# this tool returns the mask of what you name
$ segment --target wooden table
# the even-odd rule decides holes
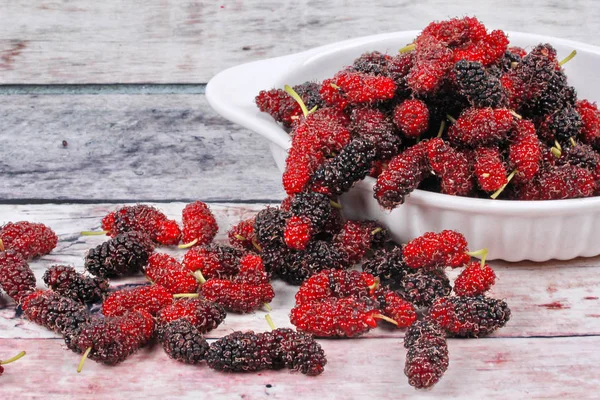
[[[203,95],[204,85],[220,69],[247,61],[283,54],[354,36],[423,27],[430,20],[475,13],[490,27],[554,35],[599,45],[600,7],[595,1],[553,2],[534,0],[523,2],[426,0],[422,1],[240,1],[230,2],[155,0],[140,2],[0,1],[0,98],[0,222],[26,220],[47,223],[61,236],[55,252],[31,264],[39,280],[48,264],[68,263],[82,269],[84,251],[102,242],[103,237],[80,237],[79,231],[98,229],[101,217],[119,204],[141,202],[156,204],[171,217],[177,219],[185,202],[198,199],[209,202],[218,217],[220,241],[231,224],[284,197],[279,176],[264,139],[221,118],[210,109]],[[409,386],[403,373],[405,353],[402,344],[402,331],[379,328],[356,340],[320,340],[330,360],[322,376],[311,378],[285,371],[228,375],[171,361],[160,348],[144,349],[117,367],[107,367],[88,361],[82,374],[75,374],[78,357],[65,349],[59,337],[24,320],[16,306],[3,296],[0,301],[0,358],[25,349],[29,355],[8,367],[0,381],[0,399],[46,398],[207,398],[211,399],[310,398],[338,399],[369,398],[600,398],[600,258],[539,264],[492,262],[499,278],[492,295],[507,299],[514,315],[507,327],[482,340],[449,340],[450,368],[440,383],[431,391],[418,392]],[[237,329],[267,330],[263,310],[246,316],[229,315],[223,325],[208,335],[212,340]],[[288,314],[296,288],[277,282],[272,317],[279,327],[289,326]],[[113,282],[117,286],[136,282],[139,278]]]

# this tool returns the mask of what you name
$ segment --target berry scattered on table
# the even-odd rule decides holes
[[[77,300],[83,303],[94,303],[102,300],[104,296],[107,292],[109,287],[109,283],[106,279],[95,277],[91,277],[77,272],[72,266],[60,265],[55,265],[48,268],[44,274],[43,279],[48,288],[61,295],[67,297]]]
[[[109,240],[94,248],[89,250],[85,258],[85,269],[91,274],[101,278],[109,278],[140,273],[147,262],[154,249],[154,245],[150,239],[144,234],[134,231],[119,234]]]
[[[40,223],[33,223],[25,221],[20,221],[14,223],[10,222],[4,225],[0,230],[0,250],[9,249],[14,251],[19,254],[26,260],[42,256],[51,252],[56,246],[58,241],[58,237],[52,229]]]
[[[13,250],[0,251],[0,288],[10,297],[19,304],[27,296],[31,294],[35,290],[36,284],[36,279],[26,260],[18,253]]]

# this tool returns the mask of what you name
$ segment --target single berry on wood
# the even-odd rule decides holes
[[[56,246],[58,241],[58,237],[52,229],[40,223],[33,223],[25,221],[20,221],[14,223],[10,222],[4,225],[0,230],[0,239],[2,248],[0,250],[9,249],[18,253],[26,260],[41,256],[50,253]]]
[[[471,297],[484,294],[486,292],[495,284],[496,276],[493,269],[487,264],[476,261],[469,264],[459,275],[454,282],[454,291],[457,296],[469,296]]]
[[[210,243],[215,236],[218,230],[218,226],[215,218],[209,207],[205,203],[198,201],[185,205],[182,214],[182,222],[183,224],[182,239],[185,244],[195,243],[193,245],[201,245]]]

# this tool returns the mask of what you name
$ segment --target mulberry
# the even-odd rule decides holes
[[[487,108],[481,109],[471,108],[464,111],[458,119],[450,128],[448,132],[448,136],[451,142],[461,145],[465,145],[475,147],[495,144],[506,139],[512,128],[514,118],[508,109],[495,109]]]
[[[189,250],[185,255],[182,262],[185,268],[192,272],[200,270],[205,279],[220,278],[224,278],[235,275],[239,272],[239,261],[245,252],[235,248],[215,243],[196,247]]]
[[[404,346],[408,349],[406,359],[404,373],[408,378],[410,385],[418,389],[431,387],[439,381],[447,369],[449,364],[448,350],[447,343],[443,330],[430,321],[425,320],[417,322],[406,331]]]
[[[163,287],[172,294],[187,293],[195,293],[198,287],[198,283],[190,270],[186,268],[175,259],[167,254],[161,253],[155,253],[150,258],[144,272],[149,280]]]
[[[340,88],[350,103],[354,104],[361,103],[372,103],[376,101],[391,99],[394,95],[397,87],[394,81],[390,78],[383,76],[373,76],[355,72],[344,71],[337,74],[333,80],[333,83]]]
[[[165,351],[172,359],[185,363],[196,365],[205,360],[209,346],[199,330],[191,323],[184,319],[179,319],[159,326],[157,336]]]
[[[375,221],[363,221],[347,220],[341,231],[334,237],[333,241],[337,246],[346,256],[349,263],[353,264],[363,259],[368,251],[377,249],[383,246],[389,239],[387,231]]]
[[[472,173],[468,159],[461,153],[439,138],[433,138],[427,144],[427,151],[429,162],[431,169],[441,180],[441,192],[447,194],[459,196],[466,196],[473,190]]]
[[[13,250],[0,251],[0,288],[4,290],[9,297],[19,303],[27,296],[34,292],[36,285],[36,279],[31,269],[23,257],[18,253]]]
[[[428,307],[432,305],[436,299],[448,296],[453,289],[446,274],[443,269],[437,269],[428,272],[420,271],[406,275],[402,280],[400,285],[403,297],[411,303],[418,307]]]
[[[500,153],[497,148],[488,148],[482,147],[475,150],[475,161],[474,170],[480,189],[489,192],[493,192],[503,187],[508,182],[506,170]]]
[[[383,282],[393,285],[399,283],[409,270],[404,263],[402,248],[401,246],[395,246],[391,249],[383,248],[376,250],[371,258],[366,260],[362,265],[362,270],[379,278]]]
[[[206,300],[197,298],[195,299],[181,299],[162,309],[158,316],[159,323],[164,324],[172,322],[180,319],[184,319],[190,322],[201,333],[206,333],[216,328],[226,318],[226,312],[221,306]]]
[[[142,232],[149,236],[152,241],[164,245],[174,245],[178,244],[181,236],[180,230],[176,222],[167,218],[165,214],[153,207],[139,204],[139,205],[121,207],[114,214],[114,221],[109,233],[112,237],[122,233],[135,231]],[[112,221],[112,217],[107,220]]]
[[[60,295],[74,299],[84,303],[93,303],[102,300],[108,289],[109,285],[107,280],[100,278],[86,276],[78,272],[71,266],[56,265],[50,267],[44,274],[43,279],[48,287]]]
[[[284,259],[279,258],[280,262],[279,265],[269,261],[265,262],[276,267],[271,271],[284,281],[293,285],[299,285],[308,278],[316,273],[326,269],[344,269],[348,267],[345,255],[335,245],[325,241],[317,240],[309,244],[306,250],[289,253]]]
[[[479,337],[487,335],[504,326],[510,319],[511,313],[506,302],[499,300],[482,296],[474,297],[446,297],[438,299],[429,309],[428,318],[436,322],[450,334],[459,337]]]
[[[463,235],[455,231],[447,230],[438,233],[429,232],[411,241],[404,247],[404,259],[405,263],[408,267],[417,269],[422,268],[429,271],[438,268],[451,267],[453,268],[462,267],[470,261],[470,256],[466,254],[467,250],[467,242]]]
[[[248,313],[258,309],[264,304],[271,302],[275,295],[272,287],[270,283],[253,284],[252,283],[234,282],[223,279],[212,279],[205,282],[200,288],[200,292],[204,298],[222,306],[225,310],[240,313]]]
[[[157,315],[159,311],[173,303],[172,294],[161,285],[150,285],[148,286],[143,286],[132,289],[122,289],[111,293],[104,301],[102,305],[102,312],[104,316],[120,316],[125,314],[130,311],[143,310],[153,316]]]
[[[115,277],[130,274],[134,274],[140,272],[147,263],[150,255],[154,249],[154,245],[145,234],[133,231],[120,234],[96,247],[88,251],[85,260],[85,269],[90,273],[101,278]]]
[[[209,207],[205,203],[198,201],[185,205],[182,214],[183,230],[182,239],[187,244],[194,243],[198,245],[207,244],[211,242],[215,236],[218,230],[218,226],[215,218]]]
[[[58,333],[65,335],[71,332],[76,331],[90,320],[90,316],[85,305],[70,298],[65,297],[48,290],[38,290],[23,299],[22,308],[24,314],[27,319],[39,325]]]
[[[228,232],[229,244],[233,247],[248,250],[256,250],[256,246],[255,242],[256,238],[255,233],[255,222],[254,218],[250,218],[239,223],[231,228]]]
[[[406,100],[396,107],[394,111],[394,122],[404,135],[411,138],[417,138],[424,133],[428,129],[429,117],[429,111],[427,106],[422,100]]]
[[[14,223],[10,222],[4,225],[0,230],[0,241],[2,249],[10,249],[18,253],[26,260],[41,256],[50,253],[56,247],[58,240],[57,236],[53,230],[43,224],[37,223],[32,223],[25,221],[20,221]]]
[[[472,106],[478,108],[490,107],[495,108],[503,107],[508,105],[507,97],[498,78],[487,73],[484,67],[481,63],[472,61],[462,60],[455,64],[454,69],[456,76],[456,80],[460,91],[469,101]]]
[[[454,292],[459,296],[470,296],[470,297],[484,294],[486,292],[494,285],[496,277],[493,269],[486,264],[483,265],[479,262],[472,262],[464,269],[456,279],[454,283]],[[445,294],[445,296],[449,295],[449,292]]]

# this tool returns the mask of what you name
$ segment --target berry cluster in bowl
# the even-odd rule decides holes
[[[330,79],[260,92],[255,100],[260,110],[268,113],[288,130],[292,140],[282,184],[289,195],[311,190],[334,197],[347,191],[358,181],[369,175],[375,177],[374,196],[382,207],[390,209],[404,202],[407,195],[417,188],[451,195],[512,200],[553,200],[596,196],[600,191],[600,113],[595,103],[578,98],[575,89],[569,85],[562,66],[573,58],[575,53],[560,61],[551,44],[539,44],[528,51],[510,45],[507,37],[500,29],[490,32],[475,18],[465,18],[431,23],[408,45],[394,56],[377,52],[365,53]]]

